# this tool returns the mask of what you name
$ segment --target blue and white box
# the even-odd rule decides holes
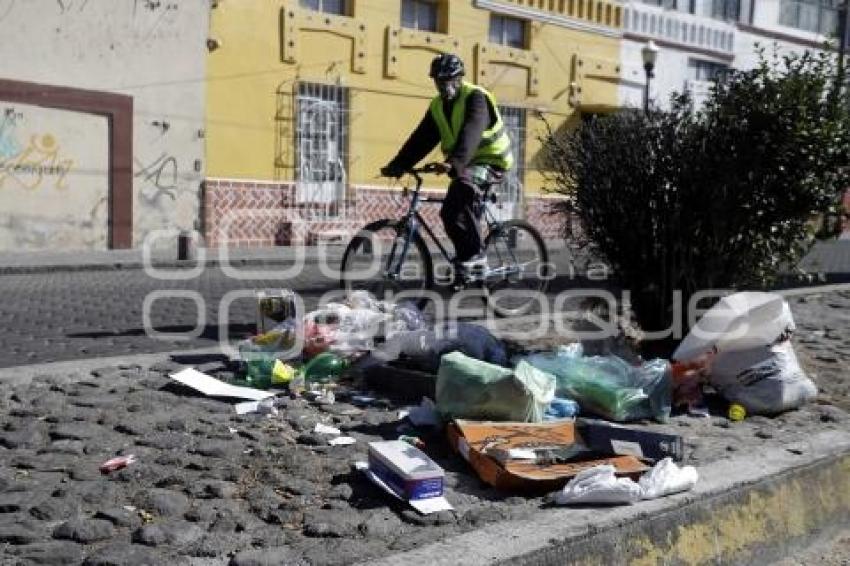
[[[369,442],[368,455],[369,470],[385,483],[391,490],[404,499],[409,500],[419,500],[442,496],[445,476],[444,470],[419,449],[405,442],[397,441]]]

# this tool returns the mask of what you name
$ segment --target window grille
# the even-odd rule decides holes
[[[300,83],[297,88],[296,103],[296,200],[301,205],[306,218],[329,218],[343,215],[347,180],[348,154],[349,92],[343,87],[310,83]]]
[[[504,180],[499,186],[497,192],[502,208],[501,212],[496,209],[495,214],[502,219],[515,218],[521,215],[525,167],[526,109],[508,106],[499,106],[499,110],[509,136],[515,161],[514,168],[507,173]]]

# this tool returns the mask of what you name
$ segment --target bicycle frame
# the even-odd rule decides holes
[[[398,238],[394,241],[387,259],[385,276],[394,280],[398,278],[410,247],[411,242],[419,230],[420,224],[425,233],[436,245],[440,253],[447,262],[451,263],[451,257],[448,251],[419,212],[420,203],[441,203],[445,200],[441,198],[423,197],[420,193],[423,180],[419,172],[428,172],[427,165],[421,169],[414,169],[409,171],[416,181],[416,186],[412,192],[408,209],[401,221],[406,230],[404,235],[401,251],[394,267],[395,253],[399,243]],[[507,267],[489,268],[484,272],[483,279],[495,276],[507,276],[523,271],[510,247],[509,248],[511,265]],[[482,197],[481,201],[484,206],[484,219],[491,233],[499,228],[500,223],[486,205],[486,201],[489,195],[489,189]],[[501,254],[497,249],[497,253],[501,258]]]

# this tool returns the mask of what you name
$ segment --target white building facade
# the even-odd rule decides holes
[[[750,69],[758,63],[758,46],[764,47],[769,55],[775,49],[781,54],[819,48],[830,38],[837,37],[838,5],[843,0],[632,0],[624,3],[624,37],[621,48],[621,75],[620,98],[623,106],[642,107],[646,78],[641,52],[649,40],[653,40],[659,48],[649,95],[652,106],[669,107],[670,95],[689,90],[698,106],[705,99],[713,81],[729,69]]]

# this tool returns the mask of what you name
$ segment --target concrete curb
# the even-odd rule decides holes
[[[497,523],[469,533],[369,563],[386,566],[414,565],[553,564],[768,564],[830,532],[845,528],[850,520],[850,432],[832,431],[816,435],[804,444],[776,447],[700,466],[700,481],[693,492],[624,507],[584,507],[547,509],[528,520]]]
[[[95,272],[145,269],[146,265],[143,261],[118,261],[109,263],[94,262],[90,263],[68,264],[64,263],[35,265],[16,265],[0,266],[0,276],[9,275],[24,275],[71,272]],[[217,268],[227,264],[237,268],[248,266],[265,267],[285,266],[289,268],[295,263],[297,259],[282,254],[282,258],[236,258],[225,261],[218,259],[208,259],[203,262],[204,268]],[[200,264],[193,260],[180,261],[176,260],[167,261],[152,261],[149,265],[157,270],[189,270],[195,268]],[[306,265],[314,265],[324,261],[328,261],[335,265],[341,261],[342,254],[337,255],[330,255],[324,258],[314,255],[305,255],[302,262]]]
[[[139,270],[149,267],[158,270],[190,270],[202,265],[207,268],[217,268],[228,264],[235,269],[248,266],[261,267],[283,266],[290,268],[300,262],[306,265],[315,265],[326,261],[335,268],[341,262],[345,248],[304,248],[283,247],[277,248],[261,248],[253,254],[243,249],[234,251],[230,257],[223,259],[217,249],[208,250],[202,260],[195,259],[182,261],[165,257],[152,257],[147,265],[139,251],[131,251],[131,255],[123,254],[110,257],[109,252],[90,254],[70,254],[66,257],[52,255],[48,258],[41,258],[37,256],[21,258],[21,253],[9,258],[0,253],[0,275],[25,275],[64,272],[77,272]],[[546,241],[550,256],[557,256],[566,248],[560,241]],[[435,262],[441,261],[442,256],[434,249],[430,249]]]

